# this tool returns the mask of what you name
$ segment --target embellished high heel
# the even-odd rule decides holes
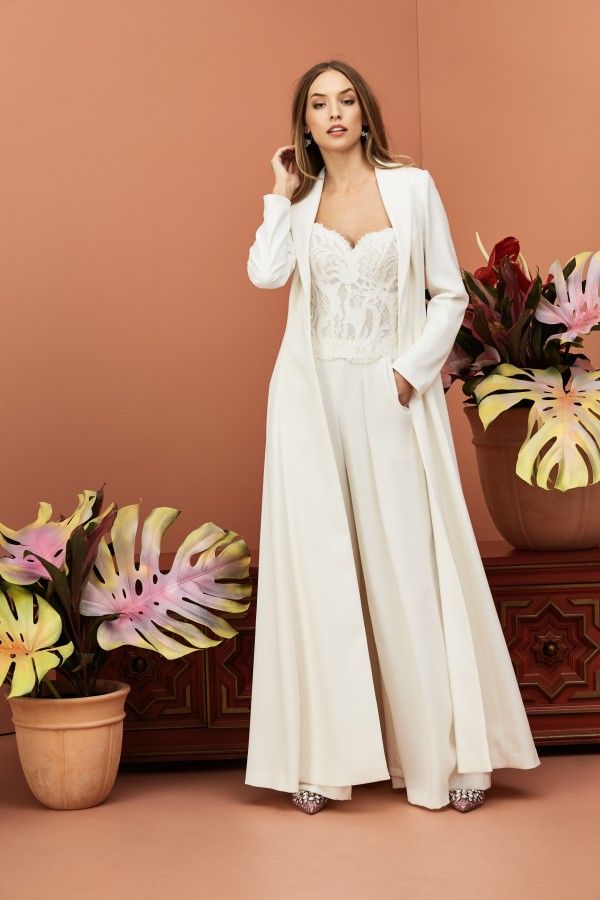
[[[318,793],[307,790],[302,790],[292,794],[292,803],[300,810],[308,814],[314,814],[323,809],[327,802],[328,798]]]
[[[481,806],[485,800],[485,791],[482,789],[456,788],[449,791],[450,802],[453,808],[461,812],[466,812]]]

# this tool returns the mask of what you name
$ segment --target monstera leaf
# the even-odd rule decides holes
[[[139,504],[133,504],[119,509],[111,530],[114,560],[105,536],[100,542],[95,565],[84,590],[79,611],[84,615],[93,616],[116,614],[117,618],[102,622],[97,633],[98,644],[107,651],[126,644],[155,651],[170,660],[222,642],[204,634],[200,626],[206,626],[222,639],[235,636],[237,632],[228,622],[209,610],[240,612],[248,610],[249,604],[239,601],[251,593],[248,547],[236,532],[223,530],[211,521],[190,533],[179,548],[169,572],[163,573],[159,569],[160,542],[165,531],[179,515],[180,510],[160,506],[152,510],[143,524],[139,567],[134,562],[134,546],[138,528]]]
[[[562,377],[558,369],[522,369],[504,362],[475,386],[474,393],[478,402],[478,410],[484,429],[499,415],[522,400],[531,401],[526,438],[518,454],[516,472],[522,479],[545,489],[554,488],[563,491],[600,482],[600,370],[584,371],[578,366],[571,367],[571,380],[569,392],[564,390]],[[548,483],[551,472],[555,466],[559,466],[553,486]],[[586,458],[590,465],[592,477],[590,482]]]
[[[72,642],[56,647],[52,646],[62,633],[62,618],[45,599],[18,585],[7,584],[0,587],[0,685],[4,683],[10,668],[14,667],[9,697],[23,696],[28,693],[41,681],[48,671],[61,665],[73,652]],[[33,614],[37,603],[37,617]]]
[[[32,584],[42,577],[48,577],[47,570],[37,557],[42,557],[60,569],[64,564],[66,543],[73,530],[80,524],[90,519],[97,496],[97,491],[86,490],[78,495],[79,505],[71,515],[60,521],[51,521],[52,507],[49,503],[43,501],[39,503],[37,519],[18,530],[14,530],[0,523],[0,546],[8,552],[9,556],[0,557],[0,576],[10,583],[24,585]]]

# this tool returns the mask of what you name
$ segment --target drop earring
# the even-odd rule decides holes
[[[306,135],[309,135],[309,136],[304,138],[304,142],[305,146],[309,146],[312,142],[312,138],[310,137],[310,132],[305,132]]]
[[[363,123],[363,127],[361,131],[361,137],[367,137],[369,133],[367,128],[365,123],[364,125]]]

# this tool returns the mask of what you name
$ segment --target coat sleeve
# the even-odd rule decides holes
[[[432,176],[426,169],[426,200],[424,210],[424,246],[425,280],[430,296],[427,306],[425,327],[411,347],[392,362],[393,367],[409,381],[418,395],[423,394],[441,371],[451,351],[463,320],[468,300],[452,239],[446,212]]]
[[[263,220],[256,232],[255,240],[250,249],[247,264],[247,270],[250,281],[256,286],[262,288],[277,288],[284,285],[295,268],[296,262],[295,248],[291,232],[291,200],[283,195],[270,193],[263,195],[264,206]]]

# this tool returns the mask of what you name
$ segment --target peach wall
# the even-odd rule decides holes
[[[423,166],[431,171],[443,195],[461,265],[471,271],[484,261],[474,239],[477,230],[488,252],[497,240],[510,233],[519,238],[530,269],[546,277],[550,263],[558,256],[563,264],[578,251],[600,249],[598,202],[600,191],[598,92],[600,69],[597,41],[600,25],[600,4],[595,0],[575,0],[567,5],[557,0],[506,0],[501,7],[478,0],[418,0],[419,75]],[[478,539],[491,541],[500,537],[491,521],[482,496],[468,424],[461,408],[461,390],[457,383],[447,395],[465,494]],[[600,368],[600,335],[597,331],[584,340],[584,349],[596,368]]]
[[[419,153],[416,20],[414,3],[389,2],[382,8],[394,29],[369,30],[371,10],[356,2],[342,16],[311,0],[293,18],[277,4],[260,4],[93,0],[24,0],[0,5],[0,115],[2,123],[0,254],[3,288],[4,416],[0,520],[16,528],[35,517],[39,499],[51,501],[57,514],[71,512],[79,490],[106,484],[106,496],[121,505],[142,500],[143,513],[158,505],[176,506],[183,512],[165,537],[165,550],[174,550],[187,531],[210,519],[243,535],[257,559],[267,386],[285,324],[288,291],[258,291],[247,278],[245,261],[262,213],[262,195],[273,187],[269,160],[276,147],[289,142],[289,107],[293,82],[303,69],[326,56],[340,54],[364,68],[380,94],[398,150]]]
[[[157,504],[183,509],[163,548],[173,551],[186,532],[209,519],[243,534],[257,560],[267,386],[285,323],[288,289],[260,292],[246,279],[246,258],[262,213],[262,195],[273,187],[269,160],[276,147],[289,141],[288,110],[293,82],[304,68],[323,58],[340,56],[362,69],[378,94],[395,151],[408,153],[433,173],[445,202],[461,263],[471,269],[481,262],[474,238],[476,228],[487,245],[510,231],[520,237],[529,263],[545,272],[553,257],[598,247],[598,129],[593,92],[600,79],[596,42],[600,4],[576,0],[566,8],[554,0],[504,3],[502,15],[481,0],[386,2],[329,7],[311,0],[294,9],[263,0],[259,4],[96,0],[21,0],[0,5],[1,216],[0,221],[4,398],[0,519],[16,527],[34,518],[40,498],[68,514],[79,490],[106,484],[106,496],[122,505],[141,499],[144,514]],[[498,537],[483,504],[457,385],[448,397],[468,502],[480,540]]]
[[[270,158],[278,146],[289,142],[289,109],[294,79],[317,60],[338,55],[363,68],[381,99],[397,150],[419,157],[418,70],[415,3],[389,0],[380,9],[392,28],[372,29],[372,7],[350,2],[341,13],[310,0],[296,11],[272,2],[203,4],[193,0],[86,0],[23,0],[0,4],[0,198],[0,270],[2,274],[3,431],[1,448],[0,520],[17,528],[34,518],[41,498],[53,504],[56,515],[72,511],[78,491],[106,484],[105,495],[123,505],[141,500],[144,515],[155,505],[175,506],[183,512],[165,536],[164,549],[173,551],[187,532],[208,520],[241,533],[257,563],[268,383],[285,324],[288,291],[259,291],[247,280],[246,259],[262,214],[262,195],[273,188]],[[7,707],[0,704],[0,732],[8,728]]]

